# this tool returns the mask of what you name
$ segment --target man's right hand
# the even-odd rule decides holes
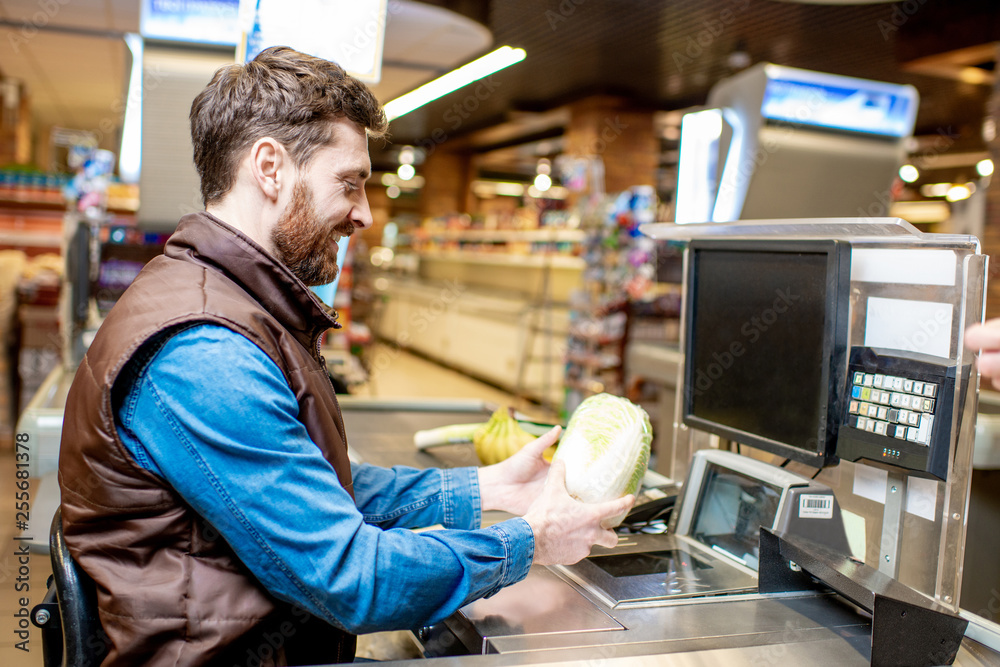
[[[632,495],[599,503],[583,503],[571,497],[566,490],[565,479],[565,463],[558,460],[552,463],[542,493],[529,508],[524,517],[531,527],[535,538],[535,548],[533,562],[541,565],[564,564],[573,564],[588,556],[593,545],[614,547],[618,540],[615,531],[601,527],[602,521],[626,512],[634,503],[635,499]]]

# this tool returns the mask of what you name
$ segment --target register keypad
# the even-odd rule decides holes
[[[849,406],[848,425],[861,430],[923,445],[929,445],[934,421],[938,387],[937,383],[890,375],[854,372],[852,376],[851,398]]]
[[[947,359],[911,351],[855,346],[850,348],[846,381],[841,386],[841,419],[837,436],[836,453],[839,459],[853,462],[864,461],[897,467],[919,476],[940,480],[947,479],[955,433],[952,423],[956,397],[962,397],[956,390],[959,374],[967,383],[972,366],[957,366]]]

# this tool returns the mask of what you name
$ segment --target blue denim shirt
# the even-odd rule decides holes
[[[522,518],[515,518],[482,529],[478,480],[475,468],[417,470],[412,468],[353,465],[355,500],[342,488],[334,471],[297,419],[298,404],[278,366],[247,338],[220,326],[201,324],[145,347],[128,365],[114,391],[118,433],[138,464],[163,478],[227,540],[243,563],[271,593],[353,633],[412,628],[445,618],[465,604],[524,578],[530,566],[534,547],[532,530]],[[408,529],[437,524],[446,529],[417,532]]]

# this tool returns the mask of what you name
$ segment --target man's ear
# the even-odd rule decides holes
[[[255,142],[251,149],[249,157],[252,179],[265,197],[273,202],[277,201],[282,189],[289,187],[291,180],[290,166],[291,162],[285,148],[276,140],[270,137],[263,137]]]

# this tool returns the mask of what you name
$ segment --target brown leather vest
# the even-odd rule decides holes
[[[145,267],[103,323],[78,370],[67,399],[59,463],[63,525],[70,552],[97,584],[101,622],[110,640],[110,652],[103,665],[291,665],[351,661],[355,638],[271,596],[242,564],[222,537],[186,504],[164,480],[136,465],[117,435],[110,392],[122,368],[143,344],[161,333],[193,322],[209,322],[230,328],[256,343],[282,370],[299,403],[299,419],[337,473],[342,486],[354,495],[344,429],[339,406],[319,351],[319,336],[337,324],[311,292],[284,267],[248,238],[206,212],[183,217],[163,253]]]

